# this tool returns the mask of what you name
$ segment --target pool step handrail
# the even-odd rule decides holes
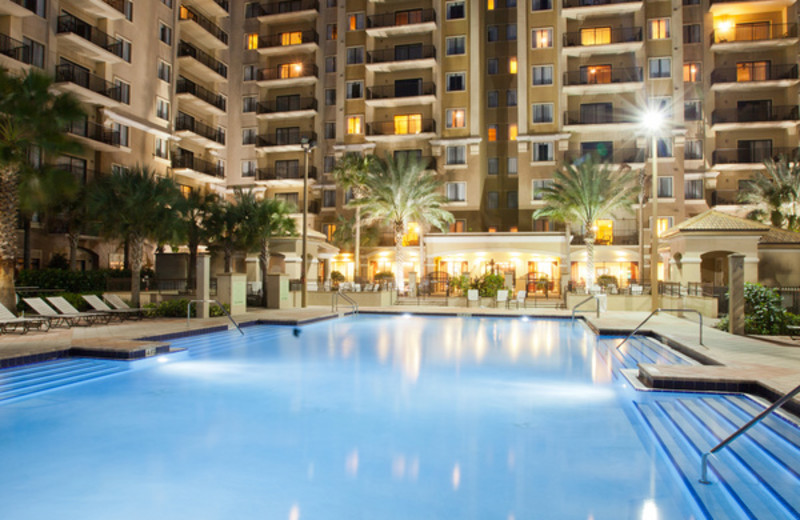
[[[187,328],[190,324],[190,319],[191,305],[194,303],[216,303],[218,307],[222,310],[241,335],[244,335],[244,333],[239,325],[232,317],[224,306],[217,300],[209,299],[211,300],[192,300],[188,302],[187,307]]]
[[[353,310],[353,314],[358,314],[359,310],[358,304],[355,300],[348,296],[340,289],[338,291],[334,291],[332,297],[332,311],[335,312],[338,310],[338,298],[341,297],[349,303]]]
[[[650,313],[643,321],[636,326],[632,332],[628,334],[622,342],[618,344],[616,348],[618,349],[634,335],[638,332],[641,327],[656,314],[662,312],[670,312],[683,313],[688,312],[697,314],[699,318],[699,344],[703,347],[703,317],[701,313],[694,309],[681,309],[659,308]]]
[[[573,307],[572,312],[571,319],[574,321],[577,310],[580,307],[584,304],[594,299],[596,302],[596,315],[598,319],[600,316],[600,299],[598,295],[593,294]]]
[[[768,415],[780,407],[800,392],[800,384],[771,405],[738,429],[733,433],[710,450],[702,455],[701,464],[701,475],[699,482],[703,484],[711,484],[707,474],[709,456],[719,451],[724,448],[748,430],[753,426],[761,421]]]

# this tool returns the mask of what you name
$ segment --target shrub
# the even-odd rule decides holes
[[[745,334],[766,335],[779,335],[787,333],[787,325],[791,325],[796,317],[784,309],[781,296],[775,291],[760,284],[744,283],[745,311]],[[727,331],[729,327],[729,317],[725,316],[717,324],[718,329]]]
[[[181,318],[186,317],[187,311],[188,299],[174,299],[164,301],[159,304],[149,304],[145,305],[149,316],[162,317],[176,317]],[[210,306],[210,317],[216,317],[223,316],[226,314],[216,305]],[[196,317],[196,312],[197,304],[191,306],[191,317]],[[231,307],[227,304],[222,304],[229,313]]]
[[[384,271],[375,274],[374,277],[375,282],[394,282],[394,274],[391,272]]]
[[[31,286],[47,290],[57,289],[73,293],[103,293],[106,289],[107,270],[87,271],[72,271],[57,269],[43,269],[41,270],[23,270],[18,273],[16,284],[20,286]]]
[[[340,283],[345,281],[345,277],[341,272],[337,271],[332,271],[331,274],[331,281],[336,284]]]
[[[465,295],[470,288],[470,278],[466,275],[460,275],[451,278],[449,282],[451,288],[460,290]]]
[[[46,267],[49,269],[62,269],[64,270],[69,269],[69,261],[66,256],[62,253],[54,253],[51,257]]]
[[[480,296],[493,298],[496,297],[498,290],[503,289],[505,284],[504,278],[502,275],[489,273],[484,275],[476,280],[475,282],[476,287],[479,291]]]
[[[609,275],[602,275],[597,278],[596,283],[602,287],[606,287],[610,285],[617,285],[617,280],[615,276]]]

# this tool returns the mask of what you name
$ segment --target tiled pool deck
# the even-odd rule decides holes
[[[655,336],[705,364],[696,366],[641,365],[640,377],[654,387],[691,390],[726,390],[753,393],[772,399],[789,391],[800,383],[800,341],[784,337],[766,341],[756,338],[735,336],[703,326],[703,347],[698,342],[698,325],[693,316],[684,318],[663,314],[652,318],[641,331]],[[186,320],[159,318],[89,327],[51,329],[47,333],[33,331],[23,335],[12,333],[0,336],[0,368],[50,359],[78,355],[125,359],[135,359],[168,351],[169,337],[200,333],[229,326],[227,318],[193,319],[188,327]],[[361,312],[398,313],[418,313],[442,315],[517,315],[569,318],[570,311],[543,309],[514,310],[454,307],[440,308],[403,306],[399,307],[361,308]],[[245,326],[259,322],[290,324],[299,324],[338,316],[326,307],[310,307],[306,309],[274,310],[255,310],[234,318]],[[626,335],[648,315],[644,312],[615,312],[606,312],[599,319],[592,314],[582,314],[590,326],[602,334]],[[791,409],[800,416],[800,399],[795,399]]]

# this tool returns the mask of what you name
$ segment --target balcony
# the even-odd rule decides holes
[[[432,45],[420,45],[416,46],[400,46],[393,48],[373,50],[367,52],[367,60],[366,69],[375,72],[387,72],[427,68],[434,68],[436,64],[436,48]]]
[[[771,64],[767,62],[751,62],[745,66],[717,68],[711,72],[711,88],[718,91],[735,90],[747,90],[763,88],[784,88],[798,84],[798,64]]]
[[[435,83],[429,82],[419,83],[416,89],[409,89],[399,85],[387,85],[368,87],[366,91],[366,105],[374,107],[394,107],[427,104],[432,104],[436,99],[436,87]]]
[[[796,122],[800,119],[797,104],[787,106],[773,106],[741,107],[729,109],[718,109],[713,111],[711,115],[711,123],[714,131],[740,129],[773,128],[788,128],[796,126]]]
[[[610,153],[601,154],[595,153],[592,154],[596,161],[603,163],[616,164],[636,164],[645,163],[647,154],[645,149],[637,148],[619,148],[612,149]],[[563,160],[567,162],[571,162],[588,155],[580,151],[567,151]]]
[[[114,38],[95,27],[71,15],[62,15],[58,17],[57,30],[59,45],[72,50],[77,54],[88,57],[96,61],[113,64],[124,62],[123,55],[123,45],[121,40]]]
[[[795,4],[795,0],[710,0],[710,4],[709,11],[716,16],[727,15],[736,15],[753,10],[762,11],[776,10],[784,7],[788,7]]]
[[[317,141],[317,134],[313,132],[304,132],[294,131],[280,132],[276,131],[273,135],[261,135],[257,137],[256,147],[259,152],[274,152],[297,151],[302,151],[301,143],[304,138],[310,141]]]
[[[762,23],[740,24],[726,30],[717,29],[711,33],[711,50],[715,52],[747,52],[755,50],[781,47],[796,46],[798,42],[798,32],[796,23],[782,24],[772,24],[766,22]]]
[[[266,68],[258,71],[257,82],[259,86],[280,87],[295,87],[314,84],[318,78],[318,67],[314,64],[300,62],[291,64],[283,64],[273,68]]]
[[[615,15],[638,12],[642,9],[643,4],[643,0],[563,0],[561,13],[565,18],[572,19],[583,19],[593,16],[604,16]]]
[[[316,115],[318,104],[316,99],[311,97],[304,98],[296,97],[290,97],[266,102],[258,103],[256,113],[261,119],[274,120],[293,118],[312,117]]]
[[[270,2],[257,5],[250,11],[246,12],[247,18],[257,17],[262,22],[279,24],[294,22],[312,21],[317,17],[319,10],[319,2],[316,0],[288,0],[286,1]]]
[[[640,89],[643,81],[643,71],[641,67],[623,68],[613,68],[606,66],[587,66],[581,70],[565,72],[564,76],[563,89],[566,94],[598,94],[634,91]]]
[[[226,98],[219,94],[214,93],[184,77],[180,76],[176,85],[176,94],[182,106],[185,104],[193,108],[215,116],[224,116],[226,112]]]
[[[230,12],[229,0],[193,0],[192,3],[203,10],[211,16],[214,16],[218,18],[229,16]]]
[[[726,205],[735,205],[744,204],[739,199],[740,190],[713,190],[711,193],[711,206]]]
[[[434,9],[413,9],[373,15],[367,17],[367,27],[366,32],[368,36],[382,38],[427,33],[433,32],[436,28],[436,15]]]
[[[180,65],[189,71],[195,74],[199,77],[206,77],[210,71],[212,73],[211,80],[223,82],[227,80],[227,66],[210,55],[186,42],[180,41],[177,51]]]
[[[28,70],[32,62],[32,55],[31,48],[22,42],[0,33],[0,65],[9,70]]]
[[[30,10],[24,6],[24,0],[0,0],[0,16],[26,17],[35,14]]]
[[[219,183],[224,183],[225,174],[224,168],[213,163],[201,159],[195,158],[193,154],[179,149],[179,153],[175,154],[172,158],[172,167],[175,174],[206,182]]]
[[[56,67],[55,82],[64,90],[72,92],[80,99],[89,104],[110,108],[122,106],[121,99],[122,93],[121,88],[96,75],[87,72],[83,69],[72,64],[63,64]]]
[[[258,52],[263,55],[278,55],[290,53],[309,52],[314,52],[318,47],[318,33],[313,30],[306,30],[304,31],[295,31],[275,34],[267,36],[259,36],[258,41]]]
[[[598,131],[605,132],[609,131],[609,125],[624,125],[613,130],[620,130],[628,126],[632,127],[640,124],[636,116],[628,112],[617,110],[611,110],[609,111],[596,111],[589,113],[578,111],[565,111],[563,117],[563,124],[575,131]]]
[[[195,141],[207,148],[220,149],[224,148],[225,142],[225,133],[221,129],[213,128],[206,124],[185,113],[179,112],[175,122],[175,127],[176,135],[190,139]]]
[[[73,137],[87,147],[97,151],[107,151],[105,152],[119,151],[120,141],[120,137],[119,133],[94,122],[84,120],[75,122],[69,125],[66,130]]]
[[[264,168],[256,170],[256,181],[286,181],[278,184],[283,185],[296,185],[298,180],[302,182],[304,177],[304,171],[301,160],[299,168]],[[318,179],[317,168],[310,166],[309,171],[308,178],[314,180]]]
[[[202,42],[204,46],[207,46],[217,50],[223,50],[227,48],[228,44],[228,36],[226,32],[209,19],[190,8],[182,5],[179,10],[179,19],[181,30],[181,34],[187,34],[193,39],[198,42]],[[209,34],[214,37],[211,39],[207,38]]]
[[[614,219],[610,227],[597,229],[594,245],[638,245],[638,221],[635,219]],[[585,234],[580,232],[580,229],[573,233],[572,244],[584,245]]]
[[[729,167],[719,169],[732,170],[740,169],[745,170],[752,170],[754,165],[761,165],[766,160],[771,158],[776,160],[780,155],[791,156],[796,152],[796,148],[771,148],[765,149],[738,148],[728,149],[717,149],[712,152],[712,165],[719,167],[724,165]]]
[[[125,15],[126,11],[132,9],[131,1],[126,0],[83,0],[81,3],[81,9],[96,18],[103,18],[113,20],[120,20],[125,19]]]
[[[589,28],[573,32],[568,32],[563,35],[563,52],[569,56],[582,56],[592,54],[618,54],[637,51],[643,47],[643,31],[641,27],[626,27],[614,29],[603,27]]]
[[[371,122],[366,124],[366,133],[365,138],[369,141],[381,141],[385,142],[435,138],[436,134],[436,127],[434,119],[427,119],[415,120],[411,119],[400,122],[391,121]]]

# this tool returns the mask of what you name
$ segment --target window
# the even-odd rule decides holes
[[[363,81],[352,81],[346,83],[346,99],[356,99],[363,98]]]
[[[112,131],[113,131],[119,134],[119,142],[120,146],[125,147],[129,147],[129,128],[127,125],[123,125],[115,122],[112,125]]]
[[[155,139],[154,155],[159,158],[168,159],[169,157],[169,140],[157,137]]]
[[[658,18],[649,20],[648,25],[648,39],[666,39],[670,38],[670,18]]]
[[[336,57],[334,56],[329,56],[325,58],[325,72],[328,73],[335,73],[336,71]]]
[[[280,45],[283,46],[298,45],[303,43],[302,31],[293,31],[289,32],[279,33],[280,39]]]
[[[364,46],[358,47],[348,47],[346,51],[346,61],[347,65],[360,64],[364,63]]]
[[[446,109],[446,128],[461,128],[465,127],[466,119],[466,109]]]
[[[347,15],[348,31],[363,30],[365,23],[365,17],[363,11],[358,13],[351,13]]]
[[[518,127],[516,123],[513,123],[509,125],[508,130],[508,140],[511,141],[515,141],[517,140],[518,132]]]
[[[663,78],[667,78],[671,77],[671,58],[667,57],[661,58],[649,58],[649,77],[652,79]]]
[[[466,90],[466,76],[465,72],[460,72],[456,73],[448,73],[446,76],[446,89],[448,92],[455,91],[462,91]]]
[[[245,113],[256,112],[257,108],[258,101],[256,96],[244,96],[243,99],[243,112]]]
[[[242,131],[242,145],[254,145],[256,142],[257,128],[244,128]]]
[[[336,103],[336,90],[334,89],[325,89],[325,105],[328,106],[335,105]]]
[[[161,42],[171,45],[172,43],[172,28],[164,23],[160,21],[159,30],[159,38]]]
[[[506,191],[506,208],[511,209],[518,209],[518,193],[516,190]]]
[[[242,177],[255,177],[257,169],[257,162],[254,160],[243,160],[241,164],[241,173]]]
[[[508,107],[512,107],[517,106],[517,90],[515,89],[510,89],[506,91],[506,104]]]
[[[274,198],[277,200],[281,200],[288,204],[288,205],[297,208],[299,199],[299,194],[295,192],[289,193],[276,193]]]
[[[532,105],[532,117],[533,123],[553,123],[553,103],[538,103]]]
[[[665,231],[673,226],[673,217],[661,217],[657,219],[656,229],[658,237],[662,236]],[[651,229],[652,227],[652,216],[650,219]]]
[[[770,75],[770,61],[751,61],[749,62],[737,62],[736,71],[737,69],[737,82],[762,81],[769,79]]]
[[[326,36],[327,40],[332,41],[337,39],[338,35],[338,29],[336,24],[327,24],[326,29]]]
[[[26,0],[20,5],[24,5],[25,8],[33,12],[37,15],[44,18],[46,14],[46,0]],[[20,3],[19,1],[14,3]]]
[[[23,37],[23,44],[30,49],[30,55],[31,65],[35,66],[39,68],[44,68],[44,62],[45,50],[44,46],[40,43],[30,39],[26,37]]]
[[[173,0],[161,0],[162,4],[170,8],[172,8],[173,4]]]
[[[323,169],[324,173],[330,173],[333,171],[336,161],[335,156],[327,155],[323,159]]]
[[[490,124],[487,128],[487,139],[489,142],[493,142],[497,141],[498,135],[498,125],[496,124]]]
[[[243,81],[252,81],[257,79],[257,67],[254,65],[245,65],[243,68]]]
[[[532,69],[532,80],[534,86],[539,85],[553,85],[553,65],[543,65],[541,66],[534,66]]]
[[[553,181],[549,179],[544,179],[540,180],[532,180],[532,201],[539,201],[543,200],[544,193],[544,189],[550,187]]]
[[[498,209],[499,205],[499,192],[495,191],[487,191],[487,209]]]
[[[156,103],[156,117],[161,118],[159,119],[169,120],[170,115],[170,111],[169,102],[161,98],[157,98]]]
[[[466,220],[462,219],[456,219],[449,227],[449,233],[463,233],[466,228]]]
[[[670,176],[658,176],[658,198],[673,198],[673,178]]]
[[[589,46],[607,44],[611,43],[611,27],[596,27],[594,28],[589,28],[581,29],[580,33],[582,46]]]
[[[533,29],[532,34],[533,49],[551,48],[553,45],[552,28],[543,28],[539,29]]]
[[[488,91],[488,99],[487,106],[490,108],[494,108],[498,107],[499,101],[499,92],[496,90]]]
[[[683,44],[702,43],[702,39],[701,24],[688,24],[683,26]]]
[[[509,60],[509,73],[512,74],[517,74],[517,58],[515,57],[510,57]]]
[[[487,10],[489,10],[490,11],[495,9],[495,0],[486,0],[487,2]]]
[[[461,55],[465,54],[465,36],[457,36],[453,37],[446,38],[446,55],[449,56],[457,55]]]
[[[447,199],[451,202],[466,202],[466,182],[450,182],[446,183],[445,190]]]
[[[691,140],[687,139],[685,142],[684,153],[684,158],[687,160],[699,160],[703,158],[703,140]]]
[[[702,118],[702,101],[698,100],[688,100],[684,102],[684,119],[687,121],[700,121]]]
[[[125,61],[129,63],[131,62],[132,46],[131,42],[122,38],[117,37],[121,43],[121,56]]]
[[[119,88],[120,96],[120,101],[126,104],[130,104],[130,84],[119,79],[115,77],[114,82],[115,87]]]
[[[607,84],[612,82],[612,69],[611,65],[594,65],[590,66],[581,66],[579,70],[580,76],[580,84]]]
[[[446,146],[446,165],[461,165],[466,164],[466,147],[462,145],[460,146]]]
[[[658,157],[672,157],[672,140],[670,139],[660,138],[656,140],[657,145]]]
[[[363,116],[360,115],[356,116],[347,116],[347,135],[358,135],[363,134]]]
[[[171,76],[172,68],[170,64],[164,61],[159,61],[157,74],[159,79],[168,83],[171,81]]]
[[[259,35],[256,33],[249,33],[245,35],[245,46],[247,50],[254,50],[258,49],[259,45]]]
[[[326,208],[332,208],[336,207],[336,190],[326,190],[328,189],[324,190],[323,189],[322,206]]]
[[[422,114],[403,114],[403,115],[394,115],[394,135],[419,134],[422,130]]]
[[[552,0],[532,0],[531,4],[532,6],[532,11],[551,10],[552,8]]]
[[[698,82],[702,80],[701,71],[701,63],[692,62],[690,63],[685,63],[683,66],[683,82]]]
[[[263,10],[262,10],[259,2],[250,2],[245,4],[245,18],[254,18],[260,16]]]
[[[517,25],[515,24],[508,24],[506,27],[506,40],[513,41],[517,40]]]
[[[487,63],[487,74],[492,75],[494,75],[498,73],[498,59],[496,58],[488,58]]]
[[[499,40],[499,26],[495,25],[491,25],[487,27],[487,42],[493,42]]]
[[[533,162],[549,162],[554,160],[554,142],[532,142],[533,152]]]
[[[698,200],[704,198],[703,187],[703,179],[692,179],[685,181],[685,199],[690,200]]]
[[[510,175],[516,175],[518,172],[518,165],[517,158],[515,157],[508,157],[507,160],[507,174]]]
[[[499,175],[499,157],[489,157],[488,162],[487,171],[488,175]]]
[[[448,20],[465,19],[465,1],[453,1],[451,2],[447,2],[446,7],[446,19]]]

